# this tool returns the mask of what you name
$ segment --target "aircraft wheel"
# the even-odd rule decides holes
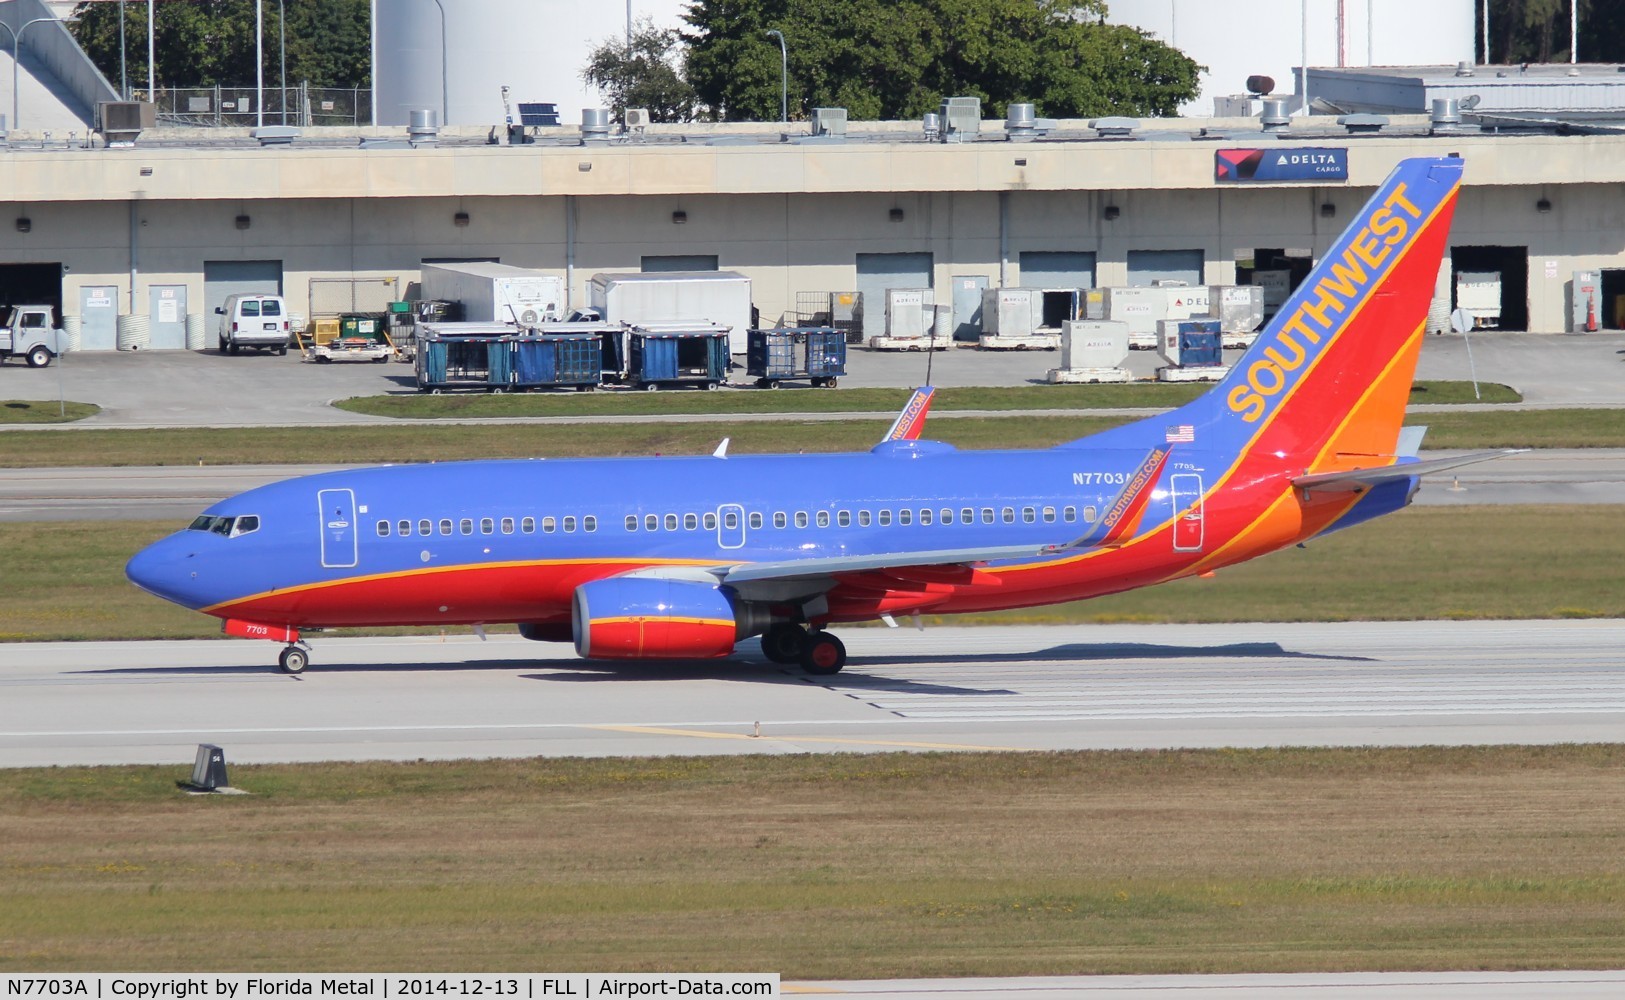
[[[303,672],[308,664],[308,654],[302,649],[296,646],[288,646],[282,651],[279,657],[279,665],[281,670],[286,673],[295,675]]]
[[[52,356],[50,350],[42,344],[31,349],[27,355],[27,364],[31,367],[40,368],[48,366]]]
[[[808,636],[805,630],[798,625],[781,623],[772,626],[761,636],[761,646],[763,654],[772,662],[786,665],[800,662],[803,650],[808,645]]]
[[[817,631],[810,635],[801,656],[801,665],[806,672],[813,675],[824,676],[837,674],[844,666],[847,656],[844,644],[834,635],[826,631]]]

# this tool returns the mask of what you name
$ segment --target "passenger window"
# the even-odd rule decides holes
[[[541,525],[543,533],[553,533],[557,527],[557,522],[555,518],[551,516],[542,517]]]
[[[898,523],[903,526],[908,526],[912,524],[912,509],[904,508],[898,512]]]
[[[1085,507],[1083,511],[1085,520],[1090,523],[1094,523],[1097,518],[1097,511],[1095,507],[1091,505]],[[1068,520],[1072,520],[1069,516]]]
[[[645,530],[652,531],[658,530],[659,526],[659,520],[658,515],[653,514],[649,514],[644,516],[644,524]]]
[[[240,310],[242,315],[246,317],[256,317],[260,315],[260,303],[256,300],[245,300],[240,303]]]
[[[939,519],[939,523],[943,525],[949,525],[953,524],[954,518],[953,510],[950,508],[943,508],[938,511]]]
[[[974,521],[974,512],[972,508],[967,507],[960,510],[960,523],[965,524],[972,524]]]
[[[723,520],[724,527],[731,530],[737,529],[739,520],[737,512],[731,511],[724,515]]]
[[[501,530],[503,534],[510,534],[514,533],[515,525],[514,519],[510,517],[504,517],[501,523]]]
[[[775,512],[773,516],[773,524],[775,528],[781,529],[787,527],[788,522],[787,515],[783,512]]]
[[[472,519],[465,518],[459,520],[459,530],[462,535],[470,535],[473,531],[473,523]]]
[[[702,519],[702,525],[705,530],[710,531],[716,530],[717,524],[717,517],[715,513],[711,512],[707,512]]]
[[[1022,518],[1025,523],[1035,523],[1036,519],[1036,512],[1034,507],[1024,507],[1022,510]]]
[[[597,520],[595,516],[583,516],[582,523],[582,531],[589,533],[597,532]]]
[[[861,527],[868,527],[871,523],[871,512],[867,510],[860,510],[857,514],[858,525]]]
[[[1009,507],[1004,507],[1001,511],[1003,523],[1014,523],[1015,519],[1015,513],[1013,508]]]
[[[390,524],[387,520],[379,520],[376,524],[377,534],[381,537],[389,537],[391,531]]]
[[[991,524],[995,523],[995,511],[991,508],[981,508],[981,519],[984,524]]]
[[[482,534],[494,534],[495,525],[493,518],[482,518],[480,524],[480,530]]]
[[[626,531],[633,532],[638,529],[638,517],[635,515],[627,515],[624,522]]]
[[[796,528],[804,528],[808,526],[809,520],[807,512],[803,511],[797,511],[794,516]]]
[[[880,509],[877,513],[877,524],[880,526],[890,526],[892,518],[892,513],[890,509]]]
[[[272,317],[281,315],[281,303],[275,300],[262,300],[261,305],[261,314],[264,316]]]
[[[664,528],[668,531],[673,531],[677,530],[679,522],[678,516],[674,513],[664,515]]]
[[[567,533],[572,533],[576,530],[577,520],[574,516],[565,516],[562,520],[562,530]]]
[[[684,515],[683,520],[683,526],[685,530],[696,530],[698,527],[698,519],[696,514],[690,513]]]
[[[1063,508],[1063,520],[1069,524],[1077,520],[1077,512],[1075,507],[1071,506],[1067,506]]]
[[[830,526],[830,513],[826,510],[821,510],[816,513],[816,525],[821,528],[826,528]]]
[[[440,519],[438,526],[439,534],[443,536],[448,536],[452,534],[453,522],[449,519]]]
[[[418,534],[421,536],[427,536],[431,534],[432,528],[431,522],[426,519],[418,520]]]
[[[840,510],[837,515],[837,523],[839,527],[849,527],[852,522],[851,512],[846,510]]]
[[[928,526],[932,524],[933,514],[929,508],[919,510],[918,523],[924,526]]]
[[[1046,523],[1053,523],[1056,519],[1056,509],[1050,505],[1043,508],[1043,518]]]
[[[521,531],[526,534],[531,534],[535,533],[536,527],[536,522],[534,517],[527,516],[521,520]]]
[[[763,527],[764,523],[764,518],[761,512],[753,512],[749,514],[749,527],[753,529],[759,529]]]
[[[403,519],[397,523],[397,534],[404,537],[412,534],[412,521]]]

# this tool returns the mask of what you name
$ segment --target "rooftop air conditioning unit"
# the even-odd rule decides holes
[[[650,117],[647,109],[637,108],[626,108],[625,113],[625,128],[630,129],[641,129],[647,127],[650,123]]]
[[[156,106],[149,102],[100,102],[97,107],[97,117],[100,129],[109,142],[133,143],[142,130],[156,126]]]
[[[840,107],[822,107],[812,109],[811,130],[813,135],[845,136],[847,132],[847,109]]]

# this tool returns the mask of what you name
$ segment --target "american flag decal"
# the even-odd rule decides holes
[[[1194,443],[1194,425],[1181,425],[1167,426],[1165,434],[1165,443]]]

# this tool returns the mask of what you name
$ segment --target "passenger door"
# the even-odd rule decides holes
[[[1175,518],[1173,536],[1173,546],[1176,551],[1187,552],[1198,552],[1203,549],[1204,541],[1203,499],[1202,478],[1198,473],[1175,474],[1172,478],[1172,495]]]
[[[718,522],[717,535],[719,548],[734,549],[743,547],[746,537],[745,513],[742,506],[735,504],[725,504],[718,508]]]
[[[331,489],[318,491],[321,546],[321,565],[325,568],[349,568],[358,564],[358,534],[355,522],[355,503],[352,489]]]

